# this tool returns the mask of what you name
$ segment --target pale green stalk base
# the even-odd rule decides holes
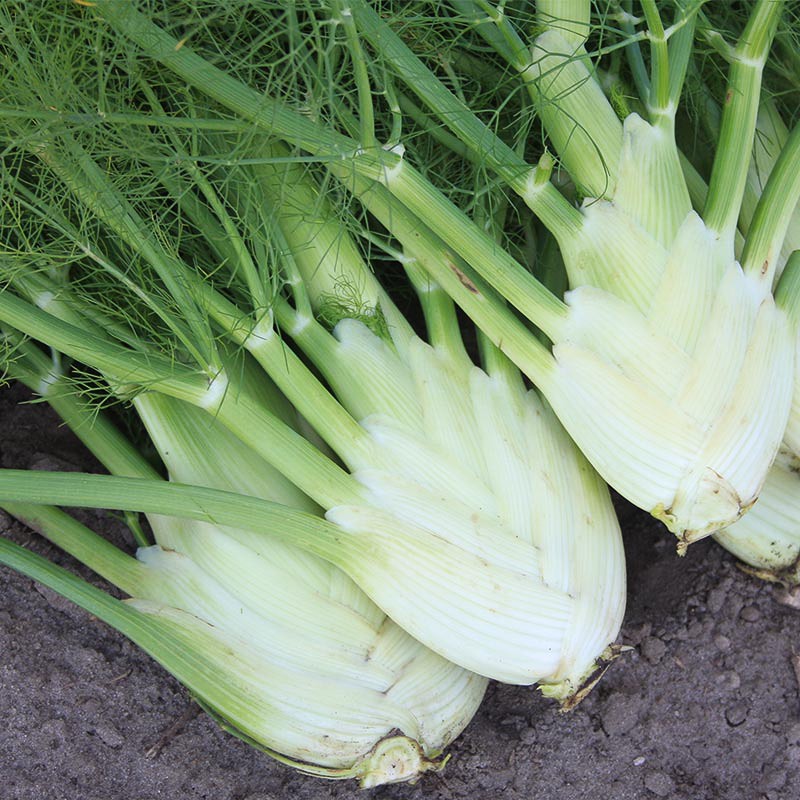
[[[800,583],[800,459],[785,450],[780,453],[768,474],[758,501],[747,515],[733,525],[716,533],[715,538],[720,544],[763,577],[778,581],[795,584]]]
[[[201,519],[149,515],[158,546],[141,547],[134,560],[62,512],[47,506],[7,502],[7,510],[130,595],[124,614],[134,607],[141,616],[136,632],[149,626],[158,631],[158,645],[132,637],[197,692],[199,701],[230,731],[300,770],[325,777],[356,777],[366,786],[416,778],[421,772],[442,767],[441,751],[458,735],[477,709],[487,681],[441,658],[396,626],[339,568],[268,533],[272,525],[286,527],[288,520],[325,527],[317,517],[291,511],[295,508],[320,513],[313,502],[204,411],[168,397],[151,393],[138,395],[133,401],[173,479],[238,492],[238,506],[248,496],[283,502],[289,509],[271,506],[242,530],[215,523],[226,514],[200,500]],[[40,391],[81,434],[84,441],[107,466],[163,490],[165,509],[178,511],[174,486],[159,480],[150,466],[104,418],[80,399],[39,349],[23,343],[9,369]],[[207,688],[193,670],[211,672],[224,689]],[[81,582],[73,578],[66,596],[82,603]],[[121,616],[106,613],[103,618],[117,626]],[[261,380],[261,393],[265,398],[275,393]],[[57,500],[57,493],[42,491],[38,496]],[[182,645],[188,666],[178,658]]]
[[[353,705],[368,700],[346,685],[320,687],[321,692],[313,692],[307,676],[265,667],[263,659],[255,657],[247,642],[230,637],[190,614],[144,601],[123,602],[19,546],[0,538],[0,563],[17,570],[66,597],[120,631],[159,662],[193,693],[200,704],[231,732],[281,762],[313,776],[334,779],[357,778],[364,788],[415,779],[423,772],[440,769],[446,761],[436,751],[425,753],[414,739],[392,733],[393,728],[380,725],[380,714],[375,714],[366,728],[365,706]],[[453,698],[462,703],[471,690],[469,683],[455,687]],[[292,704],[292,689],[301,679],[304,691],[301,702]],[[299,755],[286,755],[287,742],[292,742]],[[367,747],[354,757],[350,752],[362,741]],[[277,732],[279,750],[270,748]],[[392,706],[392,701],[379,693],[385,706]],[[337,746],[340,735],[343,747]],[[328,719],[326,710],[334,715]]]
[[[486,682],[425,649],[383,614],[343,571],[270,535],[205,523],[150,515],[157,542],[170,552],[184,554],[231,595],[220,606],[205,604],[194,610],[187,605],[184,591],[164,597],[163,586],[179,587],[177,580],[156,580],[148,594],[172,606],[183,600],[183,608],[263,650],[264,662],[284,665],[303,676],[304,687],[312,675],[377,690],[409,713],[415,722],[393,725],[415,740],[409,751],[419,756],[401,763],[421,769],[426,762],[421,753],[441,752],[458,734],[477,708]],[[173,479],[289,503],[293,507],[309,507],[309,500],[220,425],[196,409],[165,398],[143,396],[136,399],[137,408]],[[377,713],[378,706],[367,696],[352,707],[370,715]],[[166,561],[156,550],[155,560],[145,559],[154,567]],[[239,610],[231,616],[225,611],[230,606]],[[372,779],[380,778],[373,763]],[[394,744],[399,751],[401,736]]]
[[[570,316],[563,338],[554,347],[559,374],[545,387],[557,413],[598,471],[627,497],[662,520],[679,536],[682,546],[735,521],[754,502],[783,435],[790,410],[796,345],[785,313],[777,307],[762,281],[744,274],[736,263],[727,266],[717,257],[716,242],[696,215],[689,215],[669,255],[650,314],[643,314],[613,295],[586,286],[568,293]],[[613,402],[598,409],[597,394]]]
[[[440,767],[439,753],[458,735],[477,709],[487,682],[429,651],[389,620],[342,571],[268,533],[270,516],[262,513],[243,529],[222,527],[212,521],[226,516],[211,504],[200,501],[202,519],[196,521],[150,516],[159,546],[140,549],[137,563],[58,511],[9,503],[7,508],[136,598],[127,604],[164,629],[150,652],[182,680],[193,674],[173,670],[177,643],[201,653],[225,691],[202,690],[200,699],[235,732],[291,766],[325,777],[358,777],[365,786],[415,778],[420,772]],[[139,397],[136,402],[167,459],[184,478],[271,497],[289,491],[251,451],[201,411],[169,399]],[[173,487],[165,486],[163,509],[180,512]],[[58,493],[43,493],[56,500]]]

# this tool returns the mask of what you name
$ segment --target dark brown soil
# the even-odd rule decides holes
[[[733,559],[710,540],[692,546],[683,560],[675,555],[673,541],[647,515],[619,503],[629,561],[629,602],[622,640],[634,648],[613,664],[595,691],[574,711],[566,715],[531,689],[493,685],[476,719],[451,749],[452,758],[442,775],[427,776],[415,786],[391,786],[363,793],[350,783],[328,783],[294,773],[220,730],[205,714],[192,714],[192,702],[180,685],[120,635],[54,594],[9,571],[0,569],[0,799],[7,800],[248,800],[372,797],[380,799],[481,800],[493,798],[557,800],[659,798],[675,800],[792,800],[800,796],[800,700],[792,653],[800,646],[800,612],[778,602],[779,591],[739,571]],[[97,467],[43,405],[18,405],[26,396],[18,387],[0,391],[0,460],[3,467],[92,470]],[[73,569],[75,564],[0,512],[1,533]],[[121,542],[125,528],[111,516],[88,512],[82,518]]]

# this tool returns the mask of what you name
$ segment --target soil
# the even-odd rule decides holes
[[[354,784],[327,782],[297,774],[225,733],[195,707],[184,688],[119,634],[53,593],[3,568],[0,576],[0,800],[261,800],[368,797],[377,800],[487,800],[491,798],[556,800],[660,798],[671,800],[793,800],[800,797],[800,700],[794,648],[800,648],[800,612],[787,605],[780,590],[742,572],[732,557],[710,540],[693,545],[685,558],[677,558],[673,539],[648,516],[620,501],[618,505],[628,554],[629,600],[621,641],[633,648],[613,664],[597,687],[575,710],[565,715],[533,689],[492,684],[478,715],[450,750],[452,758],[442,774],[426,775],[415,785],[397,785],[361,792]],[[97,465],[44,405],[18,404],[28,396],[14,386],[0,391],[0,462],[3,467],[96,470]],[[1,533],[102,585],[100,581],[0,511]],[[87,512],[81,518],[119,543],[125,540],[125,527],[111,515]]]

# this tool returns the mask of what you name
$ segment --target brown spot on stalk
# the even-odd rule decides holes
[[[733,95],[733,93],[731,89],[726,90],[725,101],[725,105],[727,105],[731,102]]]
[[[769,259],[765,259],[762,265],[761,270],[761,275],[762,277],[766,275],[769,267]]]
[[[457,277],[462,285],[469,291],[474,294],[479,294],[479,291],[475,285],[461,269],[449,258],[445,257],[445,263]]]

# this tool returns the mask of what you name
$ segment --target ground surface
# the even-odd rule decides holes
[[[777,590],[739,572],[732,558],[710,541],[692,546],[686,559],[676,558],[672,541],[645,515],[619,504],[629,560],[629,602],[622,640],[635,649],[614,664],[593,693],[572,713],[565,715],[531,689],[492,685],[477,718],[451,749],[452,760],[442,775],[427,776],[415,786],[384,787],[364,794],[351,784],[325,782],[293,773],[218,729],[204,714],[192,714],[192,704],[180,685],[126,640],[56,595],[0,568],[0,800],[260,800],[369,797],[378,800],[488,800],[492,798],[557,800],[657,798],[676,800],[794,800],[800,796],[800,702],[792,649],[800,649],[800,612],[778,602]],[[0,390],[0,459],[3,466],[93,470],[93,462],[41,406],[16,405],[25,395],[18,389]],[[71,562],[0,512],[1,533],[68,566]],[[98,530],[120,531],[119,523],[92,512],[83,517]]]

